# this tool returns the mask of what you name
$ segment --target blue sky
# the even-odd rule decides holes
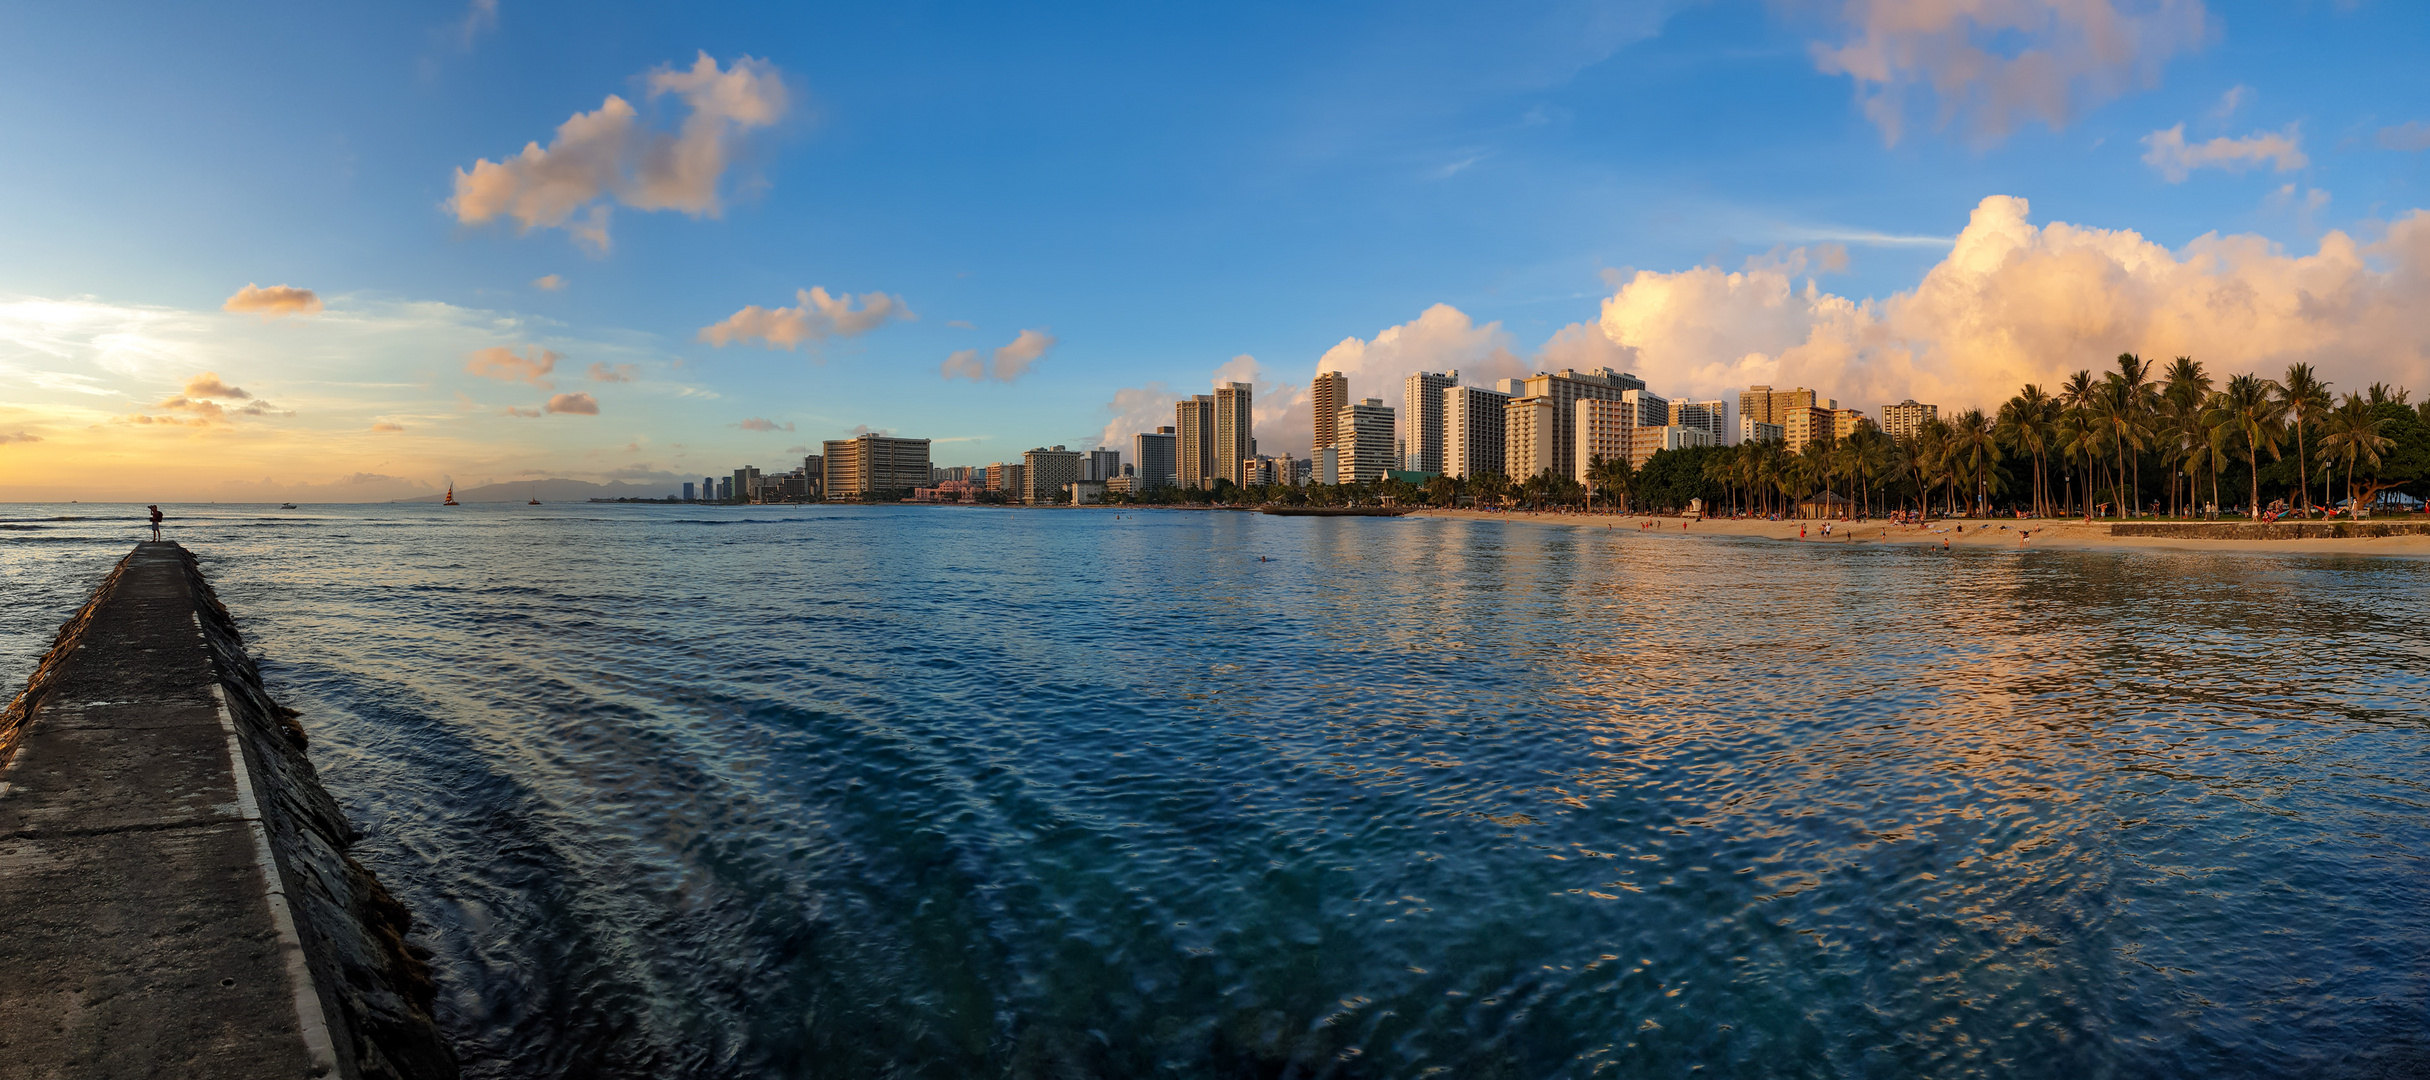
[[[1397,373],[1436,365],[1492,374],[1596,357],[1641,370],[1661,392],[1710,396],[1751,378],[1801,381],[1870,409],[1890,394],[1936,394],[1957,407],[2123,350],[2189,351],[2239,371],[2324,355],[2430,389],[2408,217],[2425,202],[2430,4],[2087,0],[1360,5],[635,7],[498,2],[393,7],[61,5],[13,10],[0,43],[0,123],[12,161],[0,184],[0,497],[49,497],[55,474],[177,465],[154,482],[194,493],[385,497],[429,484],[545,474],[658,481],[761,464],[861,425],[936,438],[939,463],[986,463],[1043,443],[1087,444],[1149,423],[1159,396],[1202,391],[1219,370],[1259,382],[1261,448],[1305,451],[1303,385],[1320,363],[1352,371],[1356,392],[1397,398]],[[604,253],[562,228],[464,220],[456,177],[515,154],[616,94],[636,109],[632,131],[673,140],[700,109],[673,83],[705,58],[707,75],[782,87],[772,123],[732,123],[702,141],[718,158],[687,214],[608,184],[581,206],[608,208]],[[917,315],[782,348],[700,336],[747,306],[790,307],[809,289],[885,298]],[[247,284],[311,289],[320,309],[291,315],[222,309]],[[2007,239],[1962,268],[1951,242],[1972,220]],[[2237,335],[2205,337],[2203,310],[2250,293]],[[493,347],[555,364],[521,381],[478,358]],[[959,350],[1011,380],[944,375]],[[243,398],[185,394],[206,370]],[[596,412],[544,410],[559,395],[586,394]],[[1026,330],[1032,347],[999,366],[992,354]],[[2347,301],[2336,317],[2304,306],[2332,291]]]

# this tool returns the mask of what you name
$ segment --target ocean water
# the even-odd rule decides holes
[[[322,777],[367,835],[356,851],[417,915],[441,985],[441,1015],[476,1077],[2348,1077],[2430,1072],[2430,668],[2429,563],[2394,559],[1937,550],[1688,538],[1582,525],[1268,518],[1232,512],[565,506],[169,507],[284,701],[302,710]],[[132,507],[0,507],[0,678],[20,686],[57,626],[138,535]]]

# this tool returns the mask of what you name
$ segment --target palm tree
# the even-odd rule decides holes
[[[2329,460],[2343,459],[2346,466],[2350,516],[2359,516],[2360,504],[2355,498],[2354,471],[2359,462],[2375,470],[2381,465],[2383,452],[2393,446],[2393,441],[2381,434],[2390,421],[2358,395],[2349,393],[2342,404],[2326,417],[2326,428],[2322,442],[2324,457]]]
[[[2138,469],[2130,469],[2130,460],[2138,460],[2149,441],[2148,419],[2156,409],[2157,397],[2149,378],[2149,366],[2132,353],[2124,353],[2117,358],[2118,371],[2106,375],[2091,405],[2104,441],[2113,448],[2118,469],[2115,481],[2121,516],[2140,508]],[[2129,451],[2137,451],[2133,459],[2129,458]]]
[[[1497,505],[1506,505],[1512,486],[1508,478],[1499,471],[1495,470],[1485,473],[1473,482],[1479,496],[1490,500]]]
[[[1529,477],[1519,485],[1522,501],[1533,504],[1538,510],[1542,509],[1545,498],[1550,494],[1554,479],[1551,471],[1548,467],[1535,475]]]
[[[2032,501],[2034,517],[2046,517],[2047,497],[2044,459],[2054,440],[2055,428],[2052,418],[2057,403],[2037,385],[2027,384],[2000,409],[1998,426],[1994,431],[2003,444],[2031,457],[2033,461]]]
[[[1992,421],[1980,410],[1974,409],[1960,414],[1949,425],[1949,448],[1958,472],[1971,478],[1969,516],[1988,515],[1984,473],[1999,456],[1999,442],[1995,439]]]
[[[1633,493],[1635,474],[1631,463],[1625,455],[1606,460],[1598,453],[1590,458],[1588,473],[1590,492],[1599,491],[1605,494],[1607,500],[1621,500],[1614,509],[1625,509],[1628,498]]]
[[[1720,484],[1730,495],[1735,504],[1735,489],[1733,482],[1738,455],[1733,451],[1724,450],[1706,454],[1700,475],[1709,483]]]
[[[2059,395],[2064,427],[2062,441],[2070,461],[2081,461],[2084,479],[2086,518],[2091,518],[2093,484],[2092,469],[2093,453],[2098,444],[2092,413],[2099,390],[2089,370],[2079,370],[2062,383]]]
[[[1920,425],[1915,435],[1902,445],[1905,468],[1913,474],[1917,488],[1919,508],[1929,517],[1930,490],[1941,479],[1947,458],[1946,449],[1949,431],[1947,424],[1936,416]]]
[[[1810,439],[1794,459],[1795,471],[1802,498],[1811,497],[1816,487],[1821,487],[1825,495],[1829,495],[1832,477],[1831,441],[1821,438]]]
[[[2258,494],[2258,455],[2265,450],[2276,460],[2280,455],[2283,409],[2273,393],[2273,384],[2254,375],[2233,376],[2206,416],[2216,431],[2227,432],[2243,443],[2251,472],[2249,516],[2260,517]]]
[[[2153,381],[2153,366],[2131,353],[2122,353],[2117,358],[2118,371],[2114,374],[2115,384],[2123,395],[2124,411],[2131,420],[2135,437],[2128,441],[2137,452],[2147,448],[2153,420],[2158,414],[2160,403],[2158,388]],[[2135,507],[2140,510],[2140,453],[2127,460],[2134,466],[2127,472]]]
[[[2306,422],[2327,411],[2331,405],[2328,383],[2318,378],[2309,364],[2298,363],[2288,366],[2284,381],[2278,386],[2278,403],[2288,417],[2293,428],[2298,453],[2299,505],[2308,512],[2310,507],[2309,494],[2310,460],[2306,451],[2305,428]]]
[[[2187,356],[2179,356],[2174,359],[2164,376],[2162,394],[2180,458],[2185,460],[2189,486],[2189,504],[2198,492],[2194,487],[2195,475],[2191,458],[2206,455],[2198,448],[2208,441],[2208,433],[2201,423],[2201,413],[2213,391],[2212,381],[2200,363]],[[2176,486],[2172,472],[2172,494]]]
[[[1890,469],[1892,450],[1888,437],[1868,420],[1859,422],[1849,437],[1843,441],[1849,473],[1861,486],[1860,504],[1867,515],[1872,511],[1871,494],[1874,483]]]

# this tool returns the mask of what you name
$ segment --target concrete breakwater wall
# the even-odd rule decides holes
[[[424,960],[404,939],[411,917],[346,850],[355,833],[315,775],[295,713],[271,700],[231,618],[184,548],[158,541],[136,545],[63,630],[24,691],[0,715],[0,1003],[0,1076],[342,1077],[351,1080],[455,1078],[458,1064],[431,1017],[435,990]]]
[[[2430,522],[2365,522],[2193,522],[2113,523],[2110,535],[2120,537],[2154,537],[2183,539],[2274,540],[2383,537],[2430,534]]]

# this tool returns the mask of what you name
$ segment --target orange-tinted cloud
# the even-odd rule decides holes
[[[2158,81],[2160,70],[2172,56],[2201,48],[2210,29],[2202,0],[2150,0],[2122,5],[2112,0],[1842,0],[1841,19],[1854,33],[1836,44],[1815,41],[1810,48],[1818,70],[1852,78],[1865,114],[1881,129],[1887,142],[1896,143],[1905,132],[1911,97],[1929,97],[1937,105],[1935,127],[1957,123],[1977,142],[1998,141],[2024,121],[2039,119],[2056,130],[2082,110]]]
[[[375,433],[399,433],[406,430],[402,425],[391,422],[382,421],[373,423],[370,430]]]
[[[213,401],[192,399],[182,396],[175,396],[160,402],[156,407],[163,410],[190,413],[204,420],[220,420],[225,416],[223,407]]]
[[[2208,167],[2240,172],[2269,163],[2280,173],[2302,168],[2310,163],[2301,149],[2299,132],[2293,125],[2283,132],[2258,132],[2242,138],[2217,137],[2202,143],[2188,144],[2184,137],[2184,124],[2152,133],[2141,140],[2148,150],[2142,159],[2171,183],[2184,182],[2193,170]]]
[[[752,417],[739,422],[739,428],[746,431],[771,432],[779,431],[790,432],[795,430],[795,424],[787,422],[780,425],[776,422],[764,418]]]
[[[689,70],[660,67],[646,76],[649,99],[671,94],[683,101],[689,110],[676,135],[643,127],[633,104],[611,94],[596,111],[576,114],[560,125],[548,148],[531,141],[519,154],[457,170],[448,209],[464,224],[483,224],[503,217],[515,219],[522,229],[565,227],[581,245],[600,255],[607,251],[609,201],[642,210],[672,209],[696,216],[718,214],[720,181],[748,132],[775,124],[787,111],[790,96],[775,66],[745,56],[724,70],[704,51]]]
[[[553,414],[597,415],[600,411],[597,401],[587,393],[574,392],[557,394],[551,397],[544,406],[546,412]]]
[[[2430,124],[2418,120],[2381,128],[2377,133],[2375,141],[2381,148],[2403,152],[2418,152],[2430,149]]]
[[[758,340],[772,348],[791,349],[803,342],[832,337],[855,337],[875,329],[890,319],[909,321],[917,317],[899,297],[878,292],[830,295],[821,287],[797,291],[798,307],[765,309],[753,304],[739,310],[725,320],[699,330],[699,340],[721,347],[734,342]]]
[[[536,347],[527,347],[521,355],[504,346],[493,346],[474,351],[469,356],[465,369],[468,373],[504,381],[516,381],[545,386],[542,379],[551,372],[561,357],[553,351]]]
[[[941,366],[940,373],[945,379],[965,378],[975,381],[991,378],[1004,382],[1014,381],[1023,375],[1059,341],[1041,329],[1026,329],[1019,332],[1014,341],[992,350],[989,364],[981,364],[979,350],[957,350]]]
[[[620,364],[611,366],[601,362],[594,362],[588,367],[587,376],[591,381],[607,383],[621,383],[632,382],[638,376],[639,368],[634,364]]]
[[[0,445],[12,443],[30,443],[42,441],[41,437],[21,430],[12,433],[8,432],[0,432]]]
[[[205,371],[189,380],[182,391],[183,395],[190,398],[204,398],[226,400],[249,400],[253,395],[240,388],[228,385],[214,372]]]
[[[559,274],[552,273],[533,280],[532,285],[545,291],[558,291],[564,288],[568,282]]]
[[[280,284],[266,288],[250,283],[224,301],[222,308],[227,312],[257,314],[265,320],[317,313],[323,309],[322,301],[313,290]]]

